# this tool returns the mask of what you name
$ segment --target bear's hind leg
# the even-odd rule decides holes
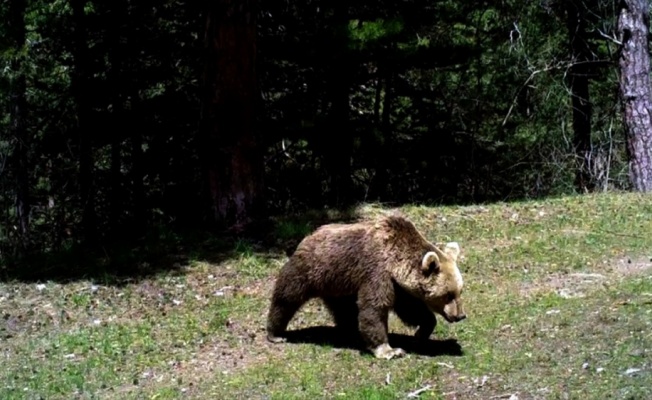
[[[308,299],[302,286],[293,283],[287,284],[283,279],[279,279],[273,293],[271,304],[268,315],[267,324],[267,338],[270,342],[277,343],[285,341],[283,336],[290,321],[299,309]]]
[[[282,337],[286,330],[288,324],[303,303],[301,302],[289,302],[282,300],[276,300],[278,301],[273,301],[268,314],[267,331],[267,337],[270,342],[277,343],[285,341],[286,340]]]

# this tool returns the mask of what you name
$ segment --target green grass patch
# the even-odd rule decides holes
[[[308,221],[302,221],[280,220],[275,226],[274,233],[277,240],[285,241],[288,240],[300,240],[314,230],[313,224]]]
[[[0,398],[256,398],[289,399],[318,398],[377,399],[403,398],[420,388],[419,398],[557,398],[652,398],[652,251],[648,242],[652,229],[652,197],[633,194],[613,194],[557,198],[551,200],[462,207],[405,206],[401,210],[434,242],[459,241],[463,254],[460,264],[466,283],[464,297],[468,319],[458,324],[439,323],[430,347],[437,349],[457,342],[463,354],[412,351],[407,358],[385,361],[350,346],[310,341],[272,345],[265,340],[264,324],[274,276],[286,257],[245,239],[212,258],[203,253],[176,273],[164,273],[142,280],[116,285],[111,281],[34,284],[15,282],[0,285]],[[331,324],[325,309],[317,302],[309,303],[297,314],[290,329],[308,329]],[[278,221],[274,232],[280,242],[299,239],[319,225],[295,217]],[[391,317],[392,340],[408,340],[413,332]],[[357,210],[362,216],[385,212],[381,207],[367,205]]]

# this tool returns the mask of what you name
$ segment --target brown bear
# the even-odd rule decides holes
[[[419,327],[414,336],[421,339],[428,339],[436,325],[436,312],[452,323],[466,318],[460,297],[464,283],[456,262],[461,249],[456,242],[447,243],[443,250],[426,240],[409,220],[396,214],[375,219],[349,224],[334,224],[324,225],[302,240],[278,275],[271,300],[267,324],[267,339],[275,343],[285,341],[283,336],[290,321],[303,304],[313,298],[321,298],[330,312],[338,328],[358,330],[368,349],[378,358],[390,359],[406,354],[403,349],[390,347],[388,343],[388,314],[391,309],[408,326]]]

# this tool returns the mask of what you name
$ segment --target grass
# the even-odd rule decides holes
[[[9,282],[0,284],[0,399],[138,398],[260,398],[283,399],[318,398],[375,399],[405,398],[407,394],[423,388],[418,397],[434,399],[542,398],[547,399],[652,398],[652,251],[649,238],[652,231],[652,198],[632,193],[568,197],[539,201],[464,207],[407,206],[402,209],[433,242],[458,241],[464,253],[460,265],[466,281],[464,296],[468,319],[453,326],[440,321],[432,340],[424,349],[412,348],[408,357],[389,361],[377,360],[343,340],[333,340],[329,316],[319,302],[308,303],[297,315],[289,327],[298,332],[294,342],[271,346],[264,338],[264,323],[274,276],[286,258],[284,253],[265,251],[252,242],[238,241],[227,257],[216,257],[217,263],[193,257],[177,271],[119,284],[86,281],[29,283]],[[276,234],[282,240],[299,239],[308,232],[308,222],[279,222]],[[409,345],[412,332],[391,317],[391,342]],[[368,205],[357,210],[364,216],[384,212],[383,207]],[[461,354],[446,349],[461,346]]]

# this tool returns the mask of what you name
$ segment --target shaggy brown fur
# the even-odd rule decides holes
[[[339,328],[359,331],[367,346],[380,359],[404,355],[404,350],[389,348],[387,327],[389,310],[393,310],[406,325],[420,327],[415,334],[421,338],[428,338],[436,326],[435,311],[451,323],[465,318],[460,297],[462,281],[456,262],[459,249],[456,243],[449,243],[443,251],[426,240],[407,219],[397,215],[393,215],[375,220],[349,224],[325,224],[303,240],[278,275],[268,316],[267,331],[269,341],[280,342],[289,322],[301,306],[310,299],[317,297],[322,298]]]

